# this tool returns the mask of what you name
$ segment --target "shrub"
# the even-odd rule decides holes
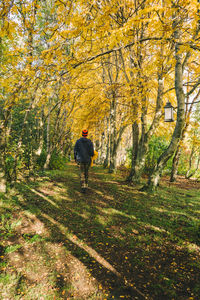
[[[42,152],[39,157],[38,157],[36,162],[38,166],[42,169],[43,169],[46,159],[47,154],[45,153],[47,152],[43,151]]]
[[[160,155],[166,150],[168,146],[168,141],[165,139],[167,138],[161,137],[153,136],[150,141],[149,144],[149,148],[145,163],[145,170],[144,170],[146,174],[150,174],[154,167]],[[132,148],[128,148],[130,149],[127,149],[127,163],[129,167],[131,166]],[[171,171],[172,159],[172,157],[167,163],[167,164],[164,171],[168,173],[169,172]]]
[[[149,143],[149,150],[146,158],[145,165],[145,173],[150,174],[153,169],[160,155],[167,149],[168,145],[166,138],[162,137],[152,136],[152,137]],[[170,159],[167,163],[166,168],[165,166],[165,171],[169,171],[170,168],[171,170],[171,163],[172,159]]]
[[[49,166],[49,169],[54,170],[62,170],[64,169],[66,164],[68,161],[68,159],[60,154],[56,153],[57,152],[53,152],[53,154],[52,154]]]

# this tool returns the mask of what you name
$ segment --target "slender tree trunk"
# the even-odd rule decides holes
[[[0,158],[0,193],[5,193],[6,191],[6,179],[5,162],[5,158],[6,160],[5,153],[5,134],[6,128],[5,130],[4,124],[1,128],[1,134],[2,136],[0,138],[1,143],[0,144],[0,149],[1,153]]]
[[[107,75],[111,92],[107,94],[111,101],[110,105],[109,128],[109,132],[108,136],[109,138],[109,142],[108,144],[110,149],[109,154],[109,172],[111,173],[115,171],[116,169],[117,150],[118,146],[118,137],[122,135],[120,135],[120,129],[119,131],[119,135],[117,138],[117,100],[116,102],[117,96],[117,88],[119,72],[119,66],[118,53],[116,52],[111,56],[109,56],[105,65],[107,68],[103,70],[103,83],[105,80],[105,70],[107,71]],[[104,165],[108,164],[107,163],[106,160]]]
[[[44,166],[44,170],[48,169],[50,162],[51,157],[51,153],[50,150],[47,154],[46,160]]]
[[[2,117],[0,129],[0,193],[5,193],[6,191],[6,184],[5,167],[5,161],[4,157],[5,153],[5,146],[4,148],[5,140],[4,142],[3,137],[5,133],[5,122],[3,122],[3,112],[2,113]],[[2,48],[2,39],[0,36],[0,68],[1,66],[1,60],[3,55]],[[2,109],[3,110],[3,106]]]
[[[23,138],[25,131],[29,114],[33,106],[34,100],[34,98],[32,98],[31,102],[28,109],[26,110],[25,115],[23,120],[21,132],[19,136],[17,145],[17,149],[15,153],[14,162],[12,177],[15,182],[17,179],[17,167],[18,161],[20,154],[20,153],[22,149],[22,144]]]
[[[107,117],[107,127],[106,131],[107,129],[106,136],[106,145],[107,143],[106,148],[106,155],[103,165],[105,169],[106,167],[107,169],[109,160],[110,148],[110,127],[109,120]]]
[[[111,103],[110,120],[110,160],[109,171],[110,173],[115,172],[116,168],[116,153],[115,149],[116,145],[115,146],[116,132],[116,106],[115,93],[113,90],[113,98]]]
[[[65,125],[68,114],[66,109],[62,110],[62,104],[60,101],[56,115],[56,117],[54,127],[54,133],[50,140],[50,133],[51,113],[51,99],[49,99],[49,105],[47,127],[47,155],[46,160],[44,165],[44,169],[48,169],[52,154],[55,148],[60,149],[60,147],[62,144],[62,138],[64,137],[65,133]]]
[[[103,136],[102,134],[102,146],[101,159],[100,163],[103,164],[106,158],[106,145],[105,136],[105,132]]]
[[[136,161],[138,154],[139,135],[139,126],[137,121],[136,120],[132,126],[132,149],[131,166],[131,170],[129,175],[127,179],[127,181],[131,182],[136,172],[135,168],[136,166]]]
[[[100,135],[100,143],[99,147],[98,156],[97,162],[100,164],[104,164],[103,163],[106,157],[105,137],[105,133],[101,134]]]
[[[192,162],[195,150],[194,152],[194,144],[193,146],[190,154],[189,161],[189,167],[185,175],[185,178],[188,179],[189,177],[190,172],[192,168]]]
[[[44,168],[45,171],[49,166],[50,161],[51,157],[51,152],[50,137],[50,122],[51,118],[50,109],[50,100],[49,103],[49,109],[48,114],[47,129],[47,155],[45,163],[43,168]]]
[[[5,173],[2,167],[0,167],[0,193],[6,193],[6,182]]]
[[[198,170],[199,169],[200,161],[200,152],[199,152],[197,161],[195,170],[194,171],[190,173],[191,168],[190,166],[190,170],[186,173],[185,178],[188,179],[194,176]]]
[[[34,156],[38,157],[39,156],[41,155],[43,149],[44,141],[44,123],[43,118],[44,120],[44,113],[43,108],[42,106],[41,116],[39,120],[38,129],[38,147],[35,151]]]
[[[0,193],[5,193],[6,191],[6,180],[5,165],[5,161],[3,153],[4,153],[4,143],[2,143],[2,137],[1,139],[1,143],[0,148],[1,152],[0,159]],[[2,134],[2,129],[1,132]]]

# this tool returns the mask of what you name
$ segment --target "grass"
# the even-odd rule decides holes
[[[139,191],[140,186],[129,186],[124,183],[123,173],[109,174],[102,167],[95,167],[91,170],[90,183],[90,189],[86,195],[80,193],[79,179],[77,167],[69,164],[65,170],[44,172],[34,181],[28,182],[19,182],[7,195],[3,195],[0,204],[1,219],[0,228],[0,295],[2,299],[75,299],[154,299],[179,300],[194,299],[198,300],[200,292],[200,195],[199,186],[185,189],[185,183],[170,186],[167,181],[163,180],[157,192],[153,194]],[[187,187],[191,184],[187,180]]]

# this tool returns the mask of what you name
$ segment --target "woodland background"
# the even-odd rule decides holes
[[[114,299],[183,300],[199,300],[200,290],[200,181],[200,97],[200,0],[0,0],[0,294],[2,299],[31,300],[57,299],[110,300]],[[79,171],[73,160],[73,148],[83,129],[88,129],[90,138],[99,154],[96,167],[91,168],[89,187],[85,195],[80,192]],[[164,122],[164,107],[169,100],[174,106],[175,122]]]
[[[28,177],[36,171],[42,169],[62,169],[69,159],[73,159],[73,144],[80,135],[83,128],[87,128],[99,154],[98,162],[109,168],[109,172],[114,172],[118,166],[123,165],[131,169],[126,180],[137,183],[145,173],[149,178],[146,188],[153,189],[157,186],[163,173],[171,174],[171,181],[175,180],[178,173],[190,178],[199,175],[200,151],[200,106],[199,102],[200,70],[199,58],[200,48],[200,20],[199,1],[195,0],[126,0],[83,1],[55,0],[0,0],[0,7],[0,158],[0,185],[2,193],[6,191],[6,184],[14,182],[23,175]],[[169,100],[175,108],[175,123],[164,123],[164,107]]]

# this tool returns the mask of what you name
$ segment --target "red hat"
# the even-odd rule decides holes
[[[88,135],[88,131],[86,129],[82,131],[82,136],[85,137]]]

